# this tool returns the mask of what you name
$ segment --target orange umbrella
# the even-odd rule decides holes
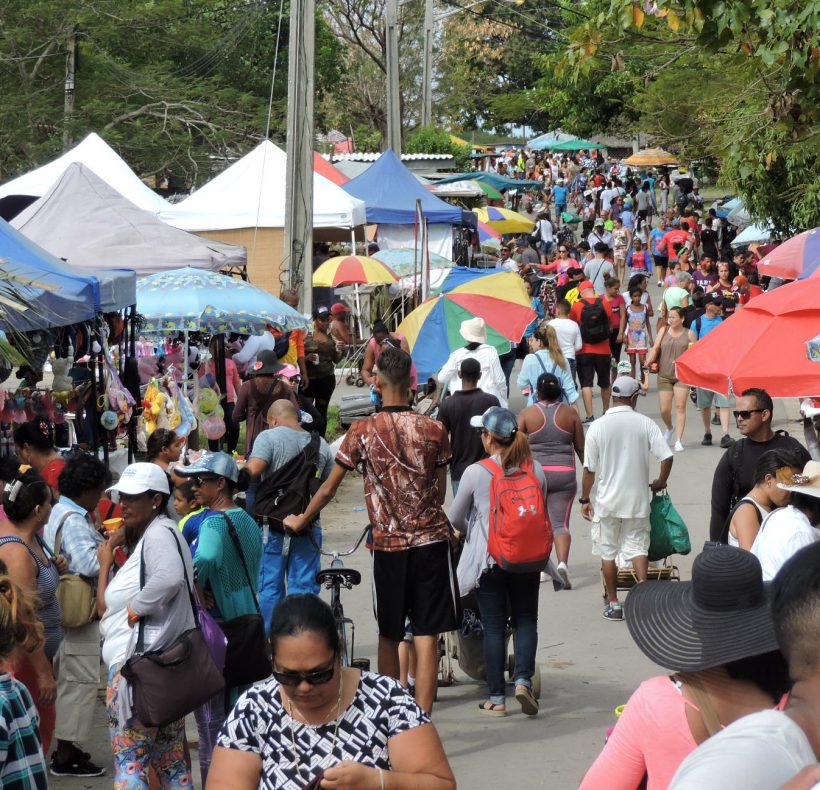
[[[670,165],[674,165],[678,163],[678,157],[665,150],[657,148],[651,148],[642,150],[624,160],[625,165],[639,167],[646,167]]]

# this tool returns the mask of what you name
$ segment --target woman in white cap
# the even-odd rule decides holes
[[[448,515],[454,529],[467,534],[457,571],[460,594],[464,597],[476,591],[484,633],[484,656],[489,695],[487,700],[479,705],[481,713],[492,716],[506,716],[504,669],[506,665],[506,628],[509,605],[516,634],[515,645],[515,697],[526,716],[538,714],[539,704],[532,691],[535,661],[540,573],[546,565],[552,546],[552,531],[546,512],[547,483],[540,465],[533,463],[527,435],[519,430],[515,415],[506,408],[495,406],[470,421],[472,425],[480,429],[484,448],[489,458],[469,466],[462,476],[457,494]],[[540,487],[541,502],[530,501],[533,515],[539,514],[539,533],[530,533],[524,542],[529,546],[543,545],[546,555],[535,567],[509,569],[501,567],[498,559],[491,556],[489,537],[491,517],[495,518],[500,483],[496,482],[500,473],[501,478],[526,476],[528,489],[533,494],[535,485]]]
[[[452,352],[437,376],[440,386],[439,395],[449,388],[450,394],[461,389],[461,380],[458,375],[460,365],[464,358],[469,357],[477,359],[481,366],[480,386],[483,391],[496,396],[504,407],[507,403],[508,391],[505,375],[500,362],[498,351],[493,346],[488,344],[486,325],[483,318],[476,317],[463,321],[460,327],[460,334],[467,342],[465,346]]]
[[[141,637],[145,651],[165,648],[195,625],[190,596],[193,580],[193,567],[189,549],[173,521],[165,515],[170,490],[167,476],[160,466],[152,463],[133,463],[124,470],[118,483],[108,490],[118,492],[124,521],[124,538],[129,550],[129,559],[109,582],[119,533],[98,548],[100,570],[97,597],[98,611],[101,617],[102,657],[108,669],[106,703],[115,767],[115,787],[148,787],[149,767],[154,766],[163,787],[178,788],[191,785],[190,765],[186,763],[184,749],[184,717],[159,728],[145,726],[129,708],[127,683],[121,675],[122,667],[135,650],[137,641]]]

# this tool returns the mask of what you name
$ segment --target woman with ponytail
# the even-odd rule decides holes
[[[3,506],[8,520],[0,525],[0,559],[8,569],[8,575],[24,590],[37,597],[37,617],[44,630],[44,639],[37,648],[29,652],[18,652],[14,662],[14,674],[28,689],[37,707],[40,719],[40,736],[44,751],[48,753],[55,726],[56,715],[55,704],[57,689],[52,667],[52,662],[61,642],[60,610],[56,595],[60,574],[67,570],[66,558],[56,557],[39,535],[48,521],[52,507],[52,490],[48,483],[34,471],[29,470],[6,483],[3,495]]]
[[[504,669],[506,665],[506,629],[508,602],[511,609],[513,626],[516,630],[515,649],[515,696],[525,714],[537,715],[538,703],[532,692],[537,636],[537,618],[540,571],[513,572],[500,568],[488,551],[489,526],[492,506],[491,488],[497,466],[506,474],[520,470],[530,474],[540,486],[546,511],[547,484],[541,466],[534,463],[526,434],[519,430],[515,415],[506,408],[492,407],[470,422],[481,431],[482,442],[490,461],[472,464],[465,470],[449,514],[450,522],[456,530],[467,534],[457,570],[460,593],[463,597],[475,591],[484,630],[484,654],[489,696],[479,707],[481,713],[493,716],[506,716]]]
[[[566,402],[572,404],[576,402],[579,396],[574,381],[571,368],[562,351],[555,328],[543,321],[530,338],[530,353],[525,358],[516,382],[527,397],[527,404],[531,405],[536,402],[537,379],[544,373],[552,373],[560,380],[562,388],[562,399]]]
[[[43,647],[43,627],[37,618],[34,596],[24,590],[9,577],[4,566],[0,571],[0,729],[3,735],[0,745],[0,788],[47,788],[48,784],[43,750],[38,732],[40,721],[31,696],[25,685],[11,675],[16,662]]]

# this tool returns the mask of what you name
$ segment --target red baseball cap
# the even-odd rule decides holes
[[[578,287],[579,294],[580,293],[586,290],[594,290],[593,282],[586,280],[580,283]]]
[[[347,312],[351,311],[349,307],[341,302],[337,302],[332,305],[330,309],[330,314],[338,314]]]

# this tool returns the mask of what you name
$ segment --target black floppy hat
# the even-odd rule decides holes
[[[739,548],[722,545],[704,550],[694,561],[691,582],[656,581],[639,584],[631,591],[624,605],[626,622],[633,639],[644,654],[658,665],[677,671],[697,671],[720,666],[733,661],[767,653],[778,649],[769,603],[768,591],[763,582],[760,562],[754,555]]]

